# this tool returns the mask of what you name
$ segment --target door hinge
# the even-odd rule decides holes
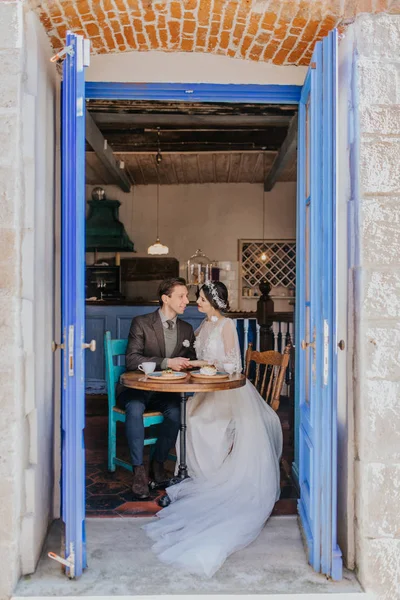
[[[324,351],[323,358],[324,356],[323,371],[323,377],[324,385],[328,385],[329,369],[329,325],[327,320],[324,320]]]
[[[53,552],[48,552],[48,557],[65,566],[70,570],[68,575],[71,579],[75,577],[75,555],[73,549],[73,545],[71,542],[70,547],[70,553],[66,560]]]
[[[70,56],[74,56],[74,50],[72,45],[68,45],[70,46],[67,46],[62,50],[58,53],[51,57],[50,60],[52,63],[57,62],[63,58],[67,54]]]

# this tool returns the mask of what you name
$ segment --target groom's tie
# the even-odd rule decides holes
[[[168,325],[168,329],[171,330],[174,328],[174,324],[173,320],[167,320],[166,322]]]

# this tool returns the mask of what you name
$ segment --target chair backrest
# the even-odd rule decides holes
[[[106,375],[108,398],[109,406],[115,406],[116,399],[115,396],[115,387],[122,373],[126,371],[125,365],[118,365],[114,364],[114,357],[125,356],[128,340],[126,339],[111,339],[111,332],[106,331],[104,341],[106,368]]]
[[[254,384],[260,394],[271,407],[277,412],[280,402],[280,397],[287,367],[290,359],[291,343],[286,346],[283,354],[273,351],[258,352],[252,350],[252,344],[250,343],[246,352],[245,369],[246,377],[249,377],[251,364],[252,360],[256,364]]]

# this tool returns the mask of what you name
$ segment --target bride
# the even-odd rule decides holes
[[[158,519],[144,526],[146,532],[155,542],[153,549],[161,561],[178,566],[192,573],[210,577],[219,569],[230,554],[247,546],[259,535],[280,494],[280,480],[279,461],[282,449],[282,431],[278,416],[263,399],[248,379],[244,387],[226,391],[196,393],[188,402],[187,459],[189,478],[166,489],[171,504],[157,513]],[[227,287],[221,282],[206,282],[200,290],[197,302],[199,311],[207,316],[196,332],[196,366],[212,364],[222,371],[224,363],[235,363],[235,372],[241,372],[241,358],[238,337],[233,320],[222,315],[229,308]]]

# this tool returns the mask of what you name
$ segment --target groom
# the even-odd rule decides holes
[[[134,318],[131,323],[126,354],[126,371],[135,371],[142,362],[155,362],[157,369],[171,368],[175,371],[180,371],[189,367],[189,361],[196,358],[194,347],[195,336],[191,325],[177,317],[185,312],[184,311],[189,302],[187,289],[185,280],[181,278],[165,279],[160,285],[158,292],[160,308],[154,312]],[[162,411],[164,420],[159,429],[159,434],[150,468],[154,479],[158,484],[169,478],[164,469],[164,462],[167,458],[169,450],[175,445],[180,423],[180,397],[178,393],[160,393],[131,389],[119,384],[117,391],[117,405],[126,411],[125,427],[133,468],[133,476],[132,491],[135,498],[144,499],[149,497],[148,477],[143,464],[144,435],[143,414],[145,410]]]

